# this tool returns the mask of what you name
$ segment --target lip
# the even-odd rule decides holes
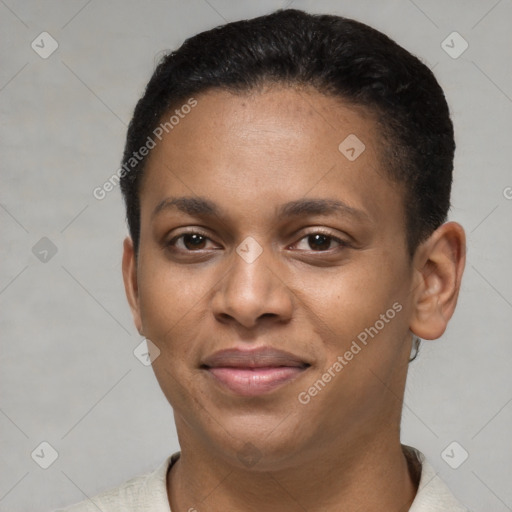
[[[294,380],[311,365],[307,362],[291,353],[269,347],[262,347],[249,350],[231,349],[221,350],[205,358],[201,367],[211,375],[217,383],[238,395],[247,396],[256,396],[268,393]]]

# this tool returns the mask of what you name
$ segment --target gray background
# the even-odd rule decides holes
[[[127,122],[161,51],[178,46],[187,36],[228,21],[263,14],[291,2],[274,0],[231,2],[227,0],[155,1],[44,1],[0,0],[1,37],[0,48],[1,169],[0,210],[1,232],[0,312],[2,325],[0,423],[1,438],[0,511],[45,511],[83,499],[154,467],[178,447],[171,411],[151,371],[132,354],[142,340],[133,327],[121,280],[121,244],[126,231],[122,201],[117,188],[99,202],[91,193],[118,169]],[[439,341],[424,343],[420,358],[411,365],[404,410],[403,441],[421,449],[455,493],[472,511],[512,511],[511,460],[512,385],[510,380],[512,311],[511,232],[512,185],[510,136],[512,132],[511,1],[307,1],[295,0],[290,6],[316,12],[331,12],[353,17],[382,30],[434,68],[451,104],[458,145],[451,219],[461,222],[468,234],[468,260],[458,308],[446,334]],[[440,43],[455,30],[469,43],[469,48],[456,60],[446,53]],[[43,59],[30,46],[46,30],[60,45],[50,57]],[[446,463],[441,454],[453,440],[458,443],[450,458],[457,461],[465,449],[470,457],[455,470]],[[50,452],[39,444],[46,440],[59,454],[48,470],[38,466]],[[47,241],[38,242],[44,237],[50,239],[58,251],[53,255]]]

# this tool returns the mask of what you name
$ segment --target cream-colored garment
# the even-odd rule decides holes
[[[176,453],[169,457],[153,472],[130,479],[118,487],[103,492],[92,498],[63,509],[59,509],[53,512],[171,512],[166,489],[166,477],[169,466],[177,460],[180,453]],[[468,512],[468,510],[457,501],[439,477],[431,465],[427,463],[424,456],[421,452],[414,450],[422,466],[421,477],[417,494],[409,512]]]

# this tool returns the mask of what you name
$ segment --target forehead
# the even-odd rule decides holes
[[[338,156],[338,144],[348,135],[358,135],[366,139],[371,153],[376,149],[378,130],[374,117],[367,108],[348,104],[337,98],[325,95],[310,87],[274,85],[259,91],[246,92],[234,94],[224,90],[213,89],[201,94],[197,98],[198,106],[180,121],[165,138],[168,146],[179,146],[183,150],[191,149],[200,150],[215,139],[222,140],[223,144],[214,148],[217,159],[225,152],[232,160],[234,150],[246,157],[244,149],[252,150],[259,145],[276,152],[282,149],[288,160],[292,155],[291,150],[299,157],[303,157],[310,151],[321,147]],[[279,148],[285,142],[287,147]],[[198,144],[199,140],[203,141],[202,145]]]
[[[149,156],[141,189],[142,216],[148,208],[154,208],[168,196],[201,196],[224,202],[225,210],[266,209],[276,211],[275,205],[306,197],[340,199],[347,205],[364,210],[372,217],[378,219],[383,210],[402,216],[400,191],[388,178],[382,162],[382,145],[377,122],[366,109],[353,106],[310,89],[274,86],[263,91],[235,94],[222,90],[211,90],[196,96],[197,105],[166,133]]]

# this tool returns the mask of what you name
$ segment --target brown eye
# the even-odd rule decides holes
[[[179,235],[170,240],[167,245],[171,248],[179,251],[186,252],[192,252],[204,249],[208,249],[207,244],[211,242],[209,238],[202,234],[197,232],[186,232]]]
[[[321,232],[315,232],[306,235],[297,243],[298,249],[319,252],[325,252],[330,250],[343,248],[348,246],[348,243],[332,235]]]
[[[308,243],[310,247],[314,250],[328,250],[330,247],[332,238],[321,233],[317,234],[308,235]]]
[[[199,234],[184,234],[183,237],[183,243],[186,248],[190,250],[197,249],[203,249],[206,242],[206,237]]]

